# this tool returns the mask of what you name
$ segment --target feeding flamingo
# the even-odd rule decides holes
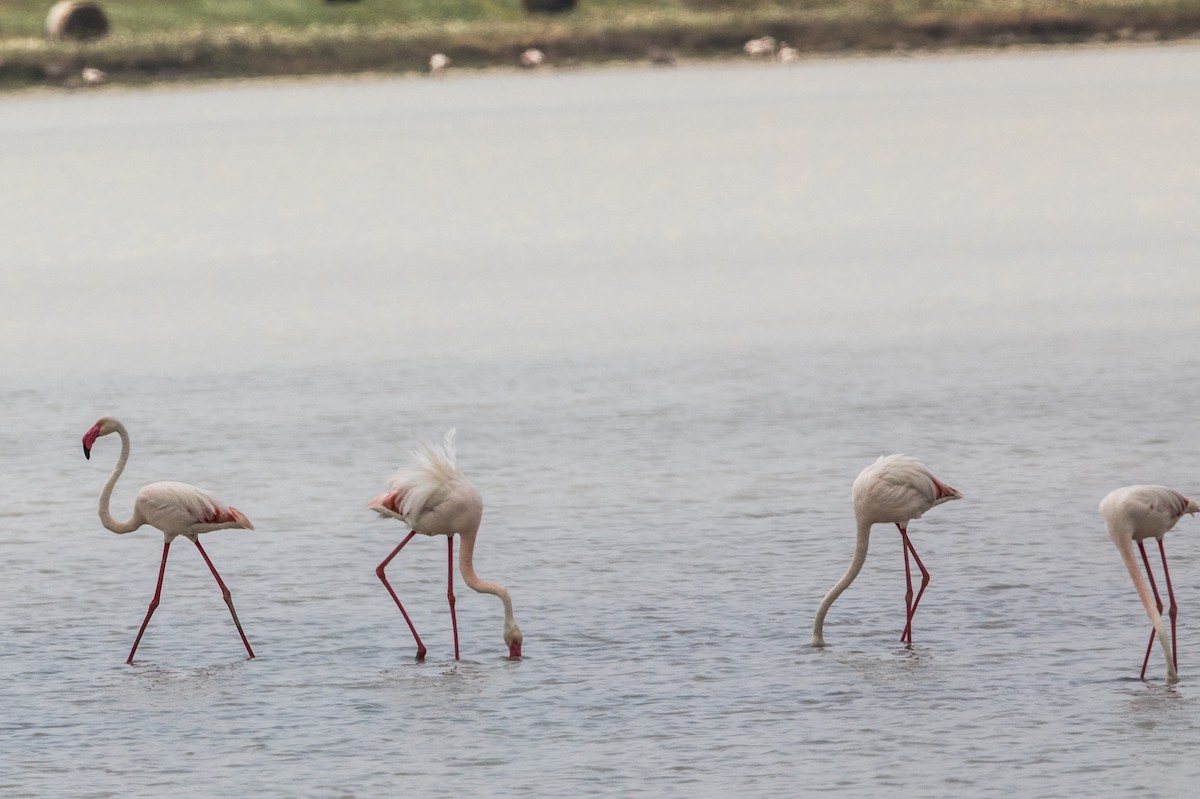
[[[906,596],[907,618],[900,640],[912,645],[912,621],[918,605],[930,578],[907,534],[909,520],[919,518],[931,508],[944,502],[961,498],[961,493],[937,479],[922,462],[899,454],[881,457],[861,472],[853,484],[852,493],[857,524],[857,537],[853,560],[847,571],[822,600],[814,622],[811,647],[824,647],[823,622],[829,607],[857,576],[867,557],[870,528],[874,523],[894,523],[901,533],[905,564],[907,588]],[[909,559],[910,551],[922,575],[921,585],[914,600]]]
[[[1176,681],[1178,677],[1176,629],[1177,608],[1169,573],[1162,538],[1184,515],[1200,512],[1200,504],[1165,486],[1140,485],[1119,488],[1109,493],[1100,503],[1099,510],[1107,525],[1110,536],[1121,554],[1138,594],[1153,625],[1139,678],[1144,678],[1156,634],[1166,657],[1168,681]],[[1170,602],[1171,642],[1168,646],[1161,614],[1163,606],[1144,547],[1144,539],[1153,537],[1157,540]],[[1149,590],[1138,569],[1132,545],[1136,540],[1149,581]]]
[[[108,509],[112,491],[127,462],[130,450],[130,439],[125,426],[115,418],[104,416],[86,432],[82,441],[85,457],[90,459],[91,450],[97,438],[117,432],[122,440],[120,456],[100,495],[99,515],[103,525],[110,531],[120,534],[130,533],[147,523],[164,533],[164,548],[155,592],[126,662],[130,665],[151,617],[159,604],[167,560],[171,543],[176,537],[182,535],[194,543],[216,580],[250,658],[255,656],[243,630],[231,599],[231,594],[198,539],[199,534],[227,528],[254,529],[250,521],[237,509],[224,504],[203,490],[187,484],[175,482],[157,482],[142,487],[136,496],[133,514],[127,521],[116,521]]]
[[[421,442],[418,448],[410,453],[411,465],[395,473],[388,482],[388,491],[371,500],[368,507],[383,516],[395,518],[407,524],[411,531],[377,568],[376,572],[400,610],[414,637],[418,648],[416,659],[423,659],[427,651],[400,600],[385,576],[385,568],[415,534],[431,536],[444,535],[448,541],[448,596],[454,638],[455,660],[460,659],[453,587],[453,543],[456,532],[462,541],[459,563],[464,582],[475,591],[494,594],[503,602],[505,618],[503,636],[511,657],[521,657],[522,634],[514,620],[511,599],[506,589],[497,584],[480,580],[474,572],[472,557],[483,508],[481,496],[456,466],[455,429],[445,434],[441,448]]]

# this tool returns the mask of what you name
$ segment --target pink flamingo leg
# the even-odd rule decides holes
[[[1155,600],[1158,611],[1161,614],[1163,610],[1163,606],[1150,565],[1148,558],[1145,551],[1143,542],[1139,540],[1138,545]],[[1140,679],[1144,680],[1156,633],[1155,629],[1152,627],[1140,675]],[[1172,642],[1174,642],[1174,628],[1172,634]]]
[[[420,638],[412,622],[395,592],[385,576],[385,570],[387,566],[416,533],[412,531],[408,535],[376,569],[376,574],[383,583],[392,597],[409,627],[417,645],[418,649],[416,656],[416,660],[424,660],[427,651]]]
[[[908,644],[912,645],[912,622],[923,594],[930,580],[930,574],[924,566],[909,538],[905,529],[901,528],[902,538],[907,551],[911,554],[922,574],[922,582],[909,610],[906,626],[901,638],[902,641],[907,640]],[[911,594],[911,580],[908,589]]]
[[[147,613],[136,637],[126,662],[128,664],[132,664],[135,653],[153,613],[160,603],[161,592],[170,545],[170,541],[165,541],[155,593],[149,605]]]
[[[241,625],[231,598],[231,593],[225,584],[205,551],[197,539],[193,541],[216,580],[221,590],[223,598],[229,609],[233,620],[250,658],[254,660],[255,656]]]
[[[906,577],[906,592],[905,596],[906,606],[906,625],[900,638],[901,642],[906,642],[910,643],[912,606],[913,594],[910,565],[909,552],[902,537],[902,550],[904,558]],[[905,532],[897,525],[901,532]]]
[[[460,659],[457,627],[455,607],[456,600],[453,589],[453,534],[448,537],[448,585],[447,596],[451,614],[454,639],[455,657],[456,661]]]
[[[1171,622],[1172,655],[1174,668],[1178,672],[1176,629],[1177,606],[1168,569],[1164,546],[1161,537],[1158,542],[1170,603],[1170,607],[1168,612]]]

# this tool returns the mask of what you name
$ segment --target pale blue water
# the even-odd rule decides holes
[[[8,431],[0,448],[0,792],[17,797],[578,795],[1183,796],[1200,776],[1197,520],[1185,519],[1167,540],[1180,605],[1180,684],[1136,680],[1148,624],[1095,506],[1116,485],[1155,481],[1200,494],[1198,304],[1200,48],[817,62],[791,68],[723,67],[236,86],[1,97],[0,409]],[[499,601],[456,584],[463,661],[453,662],[441,541],[413,540],[388,571],[431,652],[424,664],[373,570],[405,532],[364,509],[417,435],[433,438],[457,426],[461,463],[486,499],[475,568],[510,589],[526,640],[524,661],[505,660]],[[258,659],[247,661],[212,578],[185,540],[173,547],[162,600],[132,668],[123,663],[152,591],[162,540],[152,529],[119,538],[101,529],[94,504],[118,450],[108,438],[84,461],[78,440],[101,413],[117,413],[132,430],[133,455],[113,501],[123,517],[139,484],[169,478],[201,484],[250,515],[258,530],[214,532],[204,544],[229,585]],[[900,648],[904,580],[897,535],[879,527],[864,572],[828,615],[825,651],[807,647],[814,610],[853,552],[849,483],[865,464],[891,450],[918,455],[967,496],[912,524],[913,541],[934,577],[916,620],[914,649]]]

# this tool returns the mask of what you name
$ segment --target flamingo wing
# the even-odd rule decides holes
[[[143,487],[138,493],[136,507],[147,522],[166,533],[173,534],[196,534],[219,529],[233,528],[254,529],[247,517],[237,509],[223,503],[207,492],[194,486],[176,482],[158,482]]]

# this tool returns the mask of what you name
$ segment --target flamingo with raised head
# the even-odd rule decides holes
[[[417,660],[423,659],[427,651],[400,600],[385,576],[385,569],[415,534],[447,536],[448,545],[448,595],[454,639],[455,659],[460,659],[453,583],[454,535],[458,534],[462,542],[459,563],[461,574],[467,585],[477,592],[495,594],[503,602],[505,618],[503,636],[511,657],[521,657],[522,633],[513,618],[512,602],[506,589],[497,584],[480,580],[473,570],[473,552],[483,510],[482,500],[478,492],[456,466],[455,429],[445,434],[441,448],[422,442],[410,454],[411,463],[394,474],[388,482],[388,491],[372,499],[368,507],[385,517],[397,518],[412,530],[375,570],[400,610],[417,644]]]
[[[111,515],[109,505],[112,491],[126,464],[130,453],[130,439],[125,426],[117,419],[107,416],[101,418],[85,434],[82,441],[85,457],[90,459],[92,447],[97,439],[115,432],[120,436],[122,446],[119,458],[100,495],[99,515],[104,527],[117,534],[131,533],[147,523],[164,533],[164,546],[155,592],[126,662],[132,664],[135,653],[152,615],[159,604],[167,560],[172,540],[182,535],[194,543],[217,582],[250,659],[255,656],[240,623],[231,598],[231,593],[198,540],[200,534],[228,528],[255,529],[247,517],[235,508],[224,504],[202,489],[180,482],[158,482],[147,485],[140,489],[135,499],[133,515],[125,521],[117,521]]]
[[[1099,510],[1106,523],[1111,539],[1118,549],[1129,572],[1135,588],[1152,623],[1152,627],[1140,675],[1144,679],[1155,636],[1159,639],[1166,660],[1168,681],[1177,681],[1178,675],[1176,631],[1177,609],[1162,539],[1184,515],[1200,512],[1200,504],[1165,486],[1138,485],[1115,489],[1100,502]],[[1162,616],[1163,606],[1144,546],[1144,540],[1153,537],[1157,540],[1170,603],[1171,641],[1168,647]],[[1149,588],[1140,573],[1133,552],[1133,544],[1136,540],[1149,582]]]
[[[853,483],[852,494],[857,524],[857,539],[852,563],[843,576],[830,590],[821,602],[814,622],[811,647],[824,647],[823,623],[829,607],[857,576],[866,560],[871,526],[876,523],[893,523],[900,531],[904,556],[907,588],[906,595],[907,616],[900,640],[912,646],[912,621],[930,578],[908,536],[907,527],[911,520],[919,518],[932,507],[963,496],[960,492],[939,480],[922,462],[904,455],[895,454],[881,457],[862,471]],[[922,575],[920,588],[914,599],[909,556],[910,551]]]

